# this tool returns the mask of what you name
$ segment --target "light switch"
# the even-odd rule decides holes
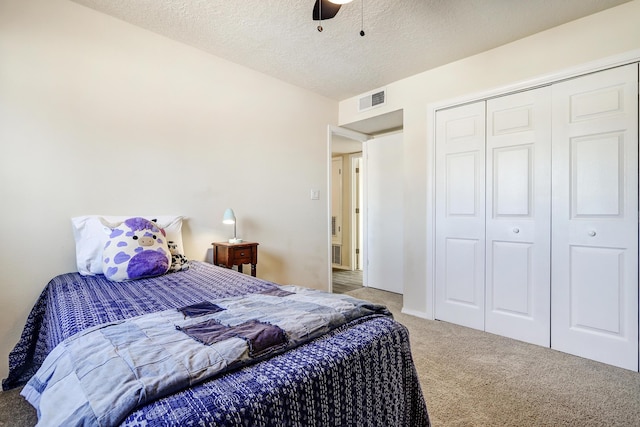
[[[311,189],[310,192],[310,196],[311,200],[319,200],[319,190],[313,189]]]

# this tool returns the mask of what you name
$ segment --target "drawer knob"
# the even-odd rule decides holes
[[[518,233],[520,232],[519,228],[515,227],[517,228],[513,228],[513,233],[519,234]]]
[[[594,230],[590,231],[589,234],[588,232],[589,236],[593,237],[596,236],[597,232],[596,234],[596,231],[592,231]]]

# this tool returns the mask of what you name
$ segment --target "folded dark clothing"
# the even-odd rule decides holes
[[[273,350],[278,349],[286,345],[287,339],[284,330],[277,326],[253,320],[234,327],[238,337],[245,339],[248,343],[249,347],[249,353],[250,357],[255,357],[263,355]]]
[[[250,357],[257,357],[282,347],[286,345],[287,339],[284,330],[277,326],[253,320],[234,326],[229,326],[221,324],[212,318],[207,321],[181,328],[178,328],[194,339],[205,344],[209,345],[223,341],[235,337],[243,339],[248,343]]]
[[[278,288],[277,288],[266,290],[258,293],[262,294],[279,297],[285,297],[289,295],[293,295],[295,293],[283,290]]]
[[[185,316],[190,317],[196,317],[208,314],[215,313],[226,309],[220,307],[217,305],[210,302],[203,302],[179,308],[178,307],[178,311],[182,312]]]
[[[214,319],[210,319],[206,321],[185,327],[177,327],[177,328],[196,340],[205,344],[210,345],[222,341],[226,339],[235,337],[232,327],[224,325]]]

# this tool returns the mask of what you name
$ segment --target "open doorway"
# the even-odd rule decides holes
[[[331,193],[335,182],[340,182],[342,192],[351,195],[354,191],[358,191],[357,197],[353,197],[345,203],[342,197],[329,197],[328,218],[331,230],[328,237],[329,271],[329,292],[340,292],[337,283],[345,276],[357,276],[344,279],[348,285],[371,287],[400,293],[402,288],[394,289],[389,284],[402,285],[401,273],[403,268],[402,257],[402,201],[395,201],[396,196],[402,194],[402,164],[397,162],[403,157],[402,145],[395,144],[395,151],[385,151],[398,137],[402,140],[403,116],[401,109],[338,127],[328,125],[328,188]],[[333,159],[341,156],[339,172],[335,172]],[[353,179],[351,171],[356,168],[359,173]],[[400,211],[388,213],[390,207]],[[371,173],[379,176],[372,180]],[[388,276],[389,270],[396,275]],[[341,183],[345,177],[348,184]],[[373,164],[373,173],[368,164]],[[390,187],[392,194],[386,194]],[[395,200],[387,203],[389,199]]]
[[[364,238],[363,225],[364,208],[363,195],[363,163],[362,159],[363,141],[368,136],[359,134],[345,133],[334,129],[331,136],[331,204],[330,208],[331,260],[331,273],[332,291],[336,293],[344,293],[363,287],[363,242]]]
[[[334,169],[340,168],[341,174],[333,170],[332,191],[332,277],[333,293],[344,293],[361,288],[363,284],[363,244],[364,232],[363,171],[362,150],[354,153],[333,153],[332,162]],[[333,214],[338,210],[341,214]]]

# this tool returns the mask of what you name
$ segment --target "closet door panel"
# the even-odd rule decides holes
[[[532,200],[533,166],[533,144],[527,144],[517,147],[497,148],[493,150],[493,179],[494,217],[499,218],[518,216],[530,216]]]
[[[622,303],[623,290],[620,286],[624,281],[620,274],[624,269],[624,251],[619,249],[577,246],[572,246],[571,251],[571,290],[570,324],[576,329],[585,333],[596,332],[617,336],[622,332],[621,328],[624,308]],[[590,285],[594,283],[602,284],[599,288]],[[593,310],[596,306],[598,310]]]
[[[485,327],[486,331],[544,346],[550,346],[550,232],[551,98],[549,86],[493,99],[487,101],[487,175],[486,214],[486,286]]]
[[[571,209],[576,218],[587,218],[591,216],[619,216],[624,205],[622,188],[624,173],[621,169],[624,161],[624,134],[617,132],[612,134],[596,135],[572,139],[570,148],[571,156],[570,162],[572,169],[571,186],[572,204]]]
[[[445,243],[444,264],[445,268],[446,286],[444,289],[444,299],[447,304],[454,304],[458,306],[466,306],[473,311],[478,308],[476,293],[477,286],[478,270],[483,271],[481,263],[482,259],[479,260],[477,254],[481,253],[480,241],[476,239],[446,238]],[[460,262],[465,262],[465,268],[461,268]]]
[[[495,312],[513,316],[517,315],[530,318],[531,306],[531,294],[534,279],[531,268],[532,258],[534,245],[530,243],[519,243],[503,241],[493,241],[491,250],[493,262],[489,269],[493,272],[492,293],[492,299],[488,303],[488,307]],[[491,332],[491,323],[487,322],[487,330]]]
[[[436,115],[436,261],[435,274],[436,286],[435,317],[439,319],[478,329],[484,329],[484,286],[485,210],[484,206],[485,188],[485,102],[480,102],[447,110],[438,111]]]
[[[553,92],[554,111],[553,194],[552,348],[629,369],[638,370],[638,65],[634,64],[592,74],[554,85]]]

